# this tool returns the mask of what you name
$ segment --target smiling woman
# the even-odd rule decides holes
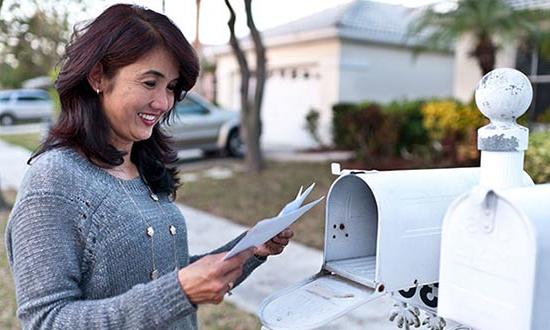
[[[62,107],[60,116],[44,142],[32,157],[6,229],[6,249],[15,284],[18,306],[17,314],[24,328],[41,329],[197,329],[196,310],[199,304],[220,303],[227,292],[242,281],[269,256],[280,253],[293,234],[285,230],[264,244],[223,261],[226,252],[241,239],[242,235],[206,255],[189,256],[185,219],[173,201],[178,184],[176,169],[172,166],[177,157],[160,125],[169,118],[175,105],[193,86],[198,74],[198,58],[179,29],[164,15],[136,6],[119,4],[110,7],[83,29],[76,32],[68,46],[56,84]]]
[[[111,129],[111,144],[117,149],[130,154],[134,142],[147,140],[151,137],[155,125],[173,108],[176,97],[175,93],[178,80],[178,66],[173,56],[164,47],[150,51],[135,62],[119,69],[116,75],[110,77],[105,74],[101,63],[96,64],[88,76],[89,84],[95,89],[99,99],[100,106],[103,111]],[[137,173],[131,173],[130,178],[135,177]]]
[[[150,10],[124,5],[114,5],[104,12],[91,23],[75,33],[67,48],[56,84],[63,110],[58,121],[35,157],[50,149],[61,146],[78,147],[80,152],[93,162],[102,167],[118,167],[124,164],[122,154],[131,155],[138,170],[147,180],[153,191],[173,192],[177,183],[170,169],[163,176],[158,173],[166,170],[158,162],[172,164],[177,157],[169,149],[166,137],[159,128],[149,121],[150,132],[135,132],[136,127],[125,129],[141,135],[132,137],[136,143],[130,154],[128,147],[120,149],[119,142],[127,144],[130,132],[121,132],[121,124],[137,122],[123,115],[121,107],[131,106],[126,111],[137,111],[136,107],[145,107],[148,101],[154,101],[154,113],[159,116],[158,100],[169,85],[171,103],[164,106],[163,112],[173,109],[174,100],[179,100],[195,84],[199,68],[196,54],[179,29],[166,17]],[[137,102],[136,97],[140,99],[141,105],[127,103]],[[167,119],[167,115],[155,121]],[[124,134],[121,142],[119,134]],[[163,79],[162,86],[158,79]],[[154,63],[147,62],[154,59]]]

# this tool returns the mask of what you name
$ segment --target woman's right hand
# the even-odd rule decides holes
[[[181,287],[191,302],[195,304],[203,304],[208,303],[219,304],[223,299],[225,294],[230,290],[237,279],[241,275],[244,262],[253,255],[253,249],[248,249],[226,260],[222,260],[226,253],[208,255],[179,270],[178,275],[178,280]]]

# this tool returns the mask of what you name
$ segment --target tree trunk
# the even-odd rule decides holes
[[[247,127],[249,138],[250,146],[247,150],[247,155],[246,160],[247,166],[252,172],[257,173],[263,169],[264,165],[263,157],[260,144],[261,124],[261,111],[266,75],[266,60],[265,49],[259,32],[255,25],[253,18],[251,4],[252,0],[245,0],[245,7],[247,18],[247,26],[249,27],[254,44],[256,61],[255,88],[253,101],[251,102],[250,117]]]
[[[250,92],[250,82],[251,74],[245,54],[241,48],[235,34],[234,28],[236,17],[233,9],[228,0],[224,0],[230,12],[230,18],[228,22],[230,33],[230,44],[239,64],[241,80],[240,90],[241,104],[241,120],[240,133],[246,147],[245,163],[248,171],[252,173],[258,173],[262,170],[264,165],[261,151],[260,140],[260,111],[265,81],[265,51],[261,42],[261,38],[256,28],[252,17],[250,0],[245,0],[247,16],[247,22],[254,40],[256,55],[256,80],[253,99],[251,99]]]
[[[489,35],[480,35],[476,46],[474,50],[469,54],[476,58],[483,75],[484,75],[493,70],[495,66],[496,52],[497,48],[491,39]]]

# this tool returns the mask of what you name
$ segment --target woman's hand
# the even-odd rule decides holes
[[[208,255],[185,267],[179,270],[178,275],[178,279],[181,287],[191,302],[195,304],[202,304],[209,303],[218,304],[222,301],[225,294],[232,289],[235,282],[242,273],[243,263],[253,255],[253,249],[248,249],[227,260],[222,260],[226,253],[222,253],[213,255]]]
[[[277,255],[283,252],[284,249],[294,234],[292,230],[287,228],[275,236],[265,243],[255,248],[254,255],[261,257],[266,257],[270,255]]]

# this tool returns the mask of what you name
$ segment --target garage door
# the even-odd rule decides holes
[[[276,69],[271,71],[270,76],[266,82],[262,111],[263,130],[262,137],[262,146],[267,147],[311,148],[317,145],[306,129],[306,115],[311,109],[320,110],[320,76],[307,69],[289,69]]]

